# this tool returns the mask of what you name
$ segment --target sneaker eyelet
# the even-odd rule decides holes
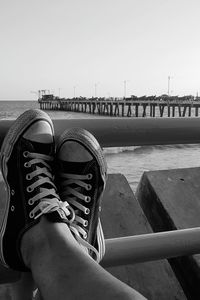
[[[34,203],[35,202],[31,199],[29,199],[28,202],[29,205],[33,205]]]
[[[91,197],[90,196],[86,196],[85,198],[85,202],[88,203],[91,201]]]
[[[92,189],[92,185],[88,184],[86,190],[88,190],[88,191]]]
[[[29,192],[29,193],[33,191],[34,189],[29,186],[26,188],[27,192]]]
[[[25,162],[24,165],[25,168],[29,168],[31,166],[29,162]]]
[[[14,196],[15,194],[15,190],[13,188],[11,191],[11,195]]]
[[[32,212],[30,212],[29,215],[30,218],[34,218],[34,213]]]
[[[88,208],[85,209],[85,213],[87,216],[90,212],[90,209]]]
[[[15,206],[12,205],[11,208],[12,213],[15,209]]]
[[[87,239],[88,236],[86,232],[83,236],[84,239]]]
[[[92,179],[93,176],[90,172],[87,176],[87,179]]]
[[[29,174],[27,174],[26,177],[27,180],[31,180],[32,178],[33,177]]]
[[[23,154],[24,157],[27,158],[29,153],[28,151],[24,151]]]
[[[83,226],[86,227],[88,226],[88,222],[89,221],[85,220]]]

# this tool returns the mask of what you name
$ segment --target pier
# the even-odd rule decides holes
[[[136,193],[133,192],[123,174],[109,174],[103,201],[101,218],[105,235],[106,253],[100,264],[115,276],[139,291],[150,300],[172,300],[200,299],[200,266],[199,262],[200,246],[200,211],[199,206],[200,184],[200,167],[184,169],[161,171],[145,172],[141,179]],[[74,127],[82,127],[92,132],[99,141],[102,147],[116,147],[141,145],[177,144],[182,143],[187,144],[200,143],[200,118],[159,118],[148,118],[144,119],[138,118],[125,118],[90,119],[57,119],[53,120],[56,138],[67,128]],[[24,282],[24,274],[7,269],[0,265],[0,299],[15,299],[15,288]],[[13,120],[0,120],[0,146]],[[0,175],[0,218],[4,209],[4,183]]]
[[[165,100],[161,99],[157,100],[149,100],[139,99],[135,100],[130,98],[119,99],[117,98],[113,99],[91,98],[88,99],[84,98],[76,98],[68,99],[55,97],[43,97],[39,99],[39,103],[40,109],[45,110],[57,110],[62,111],[77,112],[100,115],[104,116],[117,117],[174,117],[199,117],[200,100],[186,100],[181,98],[169,100]]]

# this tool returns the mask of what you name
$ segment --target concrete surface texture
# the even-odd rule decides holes
[[[200,168],[189,168],[185,169],[179,169],[158,171],[146,172],[143,175],[137,190],[136,196],[141,205],[146,216],[154,231],[164,231],[189,228],[198,227],[200,226],[200,179]],[[200,299],[200,254],[191,256],[168,259],[189,300],[190,299]]]
[[[113,174],[109,175],[105,193],[103,198],[102,213],[102,221],[105,238],[112,238],[153,232],[143,212],[130,187],[125,177],[120,174]],[[170,266],[166,260],[162,260],[160,261],[142,263],[133,265],[108,268],[107,270],[115,276],[128,284],[140,292],[149,299],[155,300],[158,299],[186,299],[184,294]]]

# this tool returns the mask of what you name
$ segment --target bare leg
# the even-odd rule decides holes
[[[72,235],[66,224],[62,223],[51,223],[42,216],[40,223],[35,226],[25,233],[23,237],[21,247],[22,255],[26,264],[31,270],[36,283],[44,300],[83,299],[120,299],[145,299],[143,296],[114,277],[105,270],[81,249],[79,245]]]
[[[23,299],[28,300],[32,300],[33,298],[33,291],[35,287],[35,284],[32,278],[32,274],[30,273],[23,273],[20,280],[10,285],[11,293],[12,294],[11,299],[14,300],[19,300]]]

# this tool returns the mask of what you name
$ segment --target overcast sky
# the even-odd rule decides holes
[[[85,96],[118,96],[128,96],[132,94],[139,96],[144,95],[159,95],[168,92],[168,76],[170,76],[170,94],[179,95],[200,93],[200,0],[194,0],[0,0],[0,100],[20,100],[37,99],[37,95],[33,93],[40,89],[47,89],[62,97]]]

